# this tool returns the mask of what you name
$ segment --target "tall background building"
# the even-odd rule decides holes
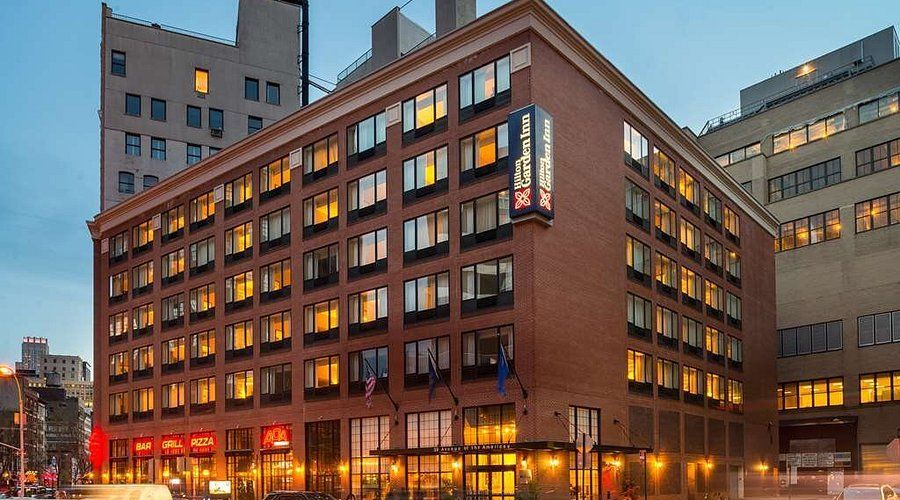
[[[100,122],[101,126],[101,208],[107,208],[204,158],[296,110],[298,106],[300,51],[300,0],[239,0],[235,40],[226,40],[114,13],[105,3],[102,7],[101,76]]]
[[[698,139],[728,172],[781,220],[780,235],[776,243],[778,332],[779,351],[777,396],[780,413],[780,465],[794,487],[815,489],[826,485],[819,473],[900,473],[900,463],[888,459],[885,445],[897,436],[900,423],[900,137],[898,94],[900,87],[900,46],[895,29],[890,27],[741,90],[741,108],[709,121]]]
[[[78,355],[51,354],[49,339],[41,337],[24,337],[22,343],[22,361],[16,363],[16,370],[29,387],[60,387],[65,389],[68,396],[76,397],[85,408],[91,408],[93,404],[93,384],[90,364]]]

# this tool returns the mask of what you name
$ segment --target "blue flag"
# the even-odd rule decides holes
[[[507,393],[505,385],[509,373],[509,367],[504,347],[501,340],[499,343],[499,356],[497,374],[497,389],[500,394],[507,397]]]
[[[429,392],[428,395],[430,403],[432,401],[437,384],[440,379],[440,375],[435,364],[433,356],[430,351],[427,351],[428,359]]]

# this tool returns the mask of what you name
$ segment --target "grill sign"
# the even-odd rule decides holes
[[[211,432],[202,432],[192,433],[190,436],[190,454],[210,454],[215,452],[216,444],[216,437],[215,433],[210,431]]]
[[[508,134],[509,154],[515,163],[509,173],[510,189],[510,216],[514,218],[534,213],[540,214],[549,220],[554,217],[553,202],[553,117],[537,105],[533,104],[509,114],[508,120]]]
[[[153,437],[143,437],[141,438],[134,438],[132,444],[132,452],[133,456],[137,457],[148,456],[152,456],[153,452]]]
[[[261,449],[285,448],[290,446],[291,438],[291,429],[289,425],[273,425],[271,426],[263,427],[261,434]]]
[[[160,446],[162,455],[183,455],[185,450],[184,435],[179,434],[179,435],[162,436]]]

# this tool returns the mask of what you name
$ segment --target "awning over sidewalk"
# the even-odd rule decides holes
[[[525,442],[503,443],[471,445],[455,445],[434,447],[416,448],[378,449],[369,451],[373,456],[409,456],[453,454],[485,453],[511,451],[575,451],[575,445],[570,442],[548,441],[536,441],[532,442]]]

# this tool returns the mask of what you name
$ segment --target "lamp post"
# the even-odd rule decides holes
[[[13,378],[16,384],[18,397],[19,431],[19,488],[21,497],[25,497],[25,460],[24,437],[24,428],[25,422],[23,394],[21,384],[14,369],[5,365],[0,365],[0,377],[8,377]]]

